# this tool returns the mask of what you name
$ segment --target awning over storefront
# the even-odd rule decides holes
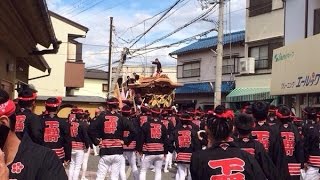
[[[175,94],[190,94],[207,93],[214,93],[214,81],[213,83],[209,82],[205,82],[201,83],[193,83],[185,84],[181,87],[176,88]],[[221,88],[222,92],[230,92],[234,87],[234,82],[230,81],[223,81],[222,84]]]
[[[235,89],[227,95],[226,100],[226,102],[241,102],[252,101],[269,100],[274,99],[277,97],[275,96],[271,96],[270,93],[270,88],[267,88],[252,87],[248,88],[237,88]]]

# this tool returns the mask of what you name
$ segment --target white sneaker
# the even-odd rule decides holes
[[[164,173],[168,173],[169,172],[166,168],[164,171]]]
[[[89,180],[85,177],[82,177],[81,180]]]
[[[155,169],[154,168],[150,171],[155,172]]]

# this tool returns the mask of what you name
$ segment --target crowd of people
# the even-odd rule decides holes
[[[319,114],[315,108],[308,107],[303,110],[307,118],[303,120],[294,117],[289,107],[282,105],[275,107],[263,102],[255,102],[243,108],[241,113],[235,115],[233,111],[220,105],[213,110],[206,112],[190,108],[184,111],[178,111],[174,108],[167,108],[149,107],[142,104],[137,107],[127,104],[119,109],[119,100],[113,97],[107,99],[105,108],[96,109],[95,118],[90,118],[90,112],[74,107],[66,120],[57,116],[62,101],[58,98],[50,98],[46,100],[45,105],[46,110],[43,114],[37,115],[32,112],[36,99],[36,92],[30,89],[24,89],[19,95],[17,103],[11,100],[5,91],[0,90],[0,180],[16,179],[20,180],[67,179],[71,180],[86,179],[86,169],[91,150],[101,157],[97,166],[96,180],[104,180],[108,174],[111,180],[126,179],[126,161],[132,170],[132,176],[134,180],[145,180],[147,171],[155,171],[155,180],[162,180],[162,169],[165,174],[176,165],[176,180],[192,179],[197,180],[213,179],[220,180],[262,179],[275,180],[320,180],[320,133]]]

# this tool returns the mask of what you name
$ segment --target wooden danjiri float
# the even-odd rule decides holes
[[[134,83],[130,84],[128,84],[128,88],[133,92],[134,92],[135,100],[137,102],[147,103],[150,107],[168,107],[172,106],[175,97],[174,92],[175,88],[181,86],[180,84],[172,82],[166,74],[158,74],[152,77],[142,77]]]

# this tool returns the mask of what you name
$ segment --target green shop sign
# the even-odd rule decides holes
[[[286,54],[281,53],[275,54],[273,60],[274,58],[275,62],[286,60],[292,58],[294,56],[294,52],[290,52],[292,53],[284,53]]]

